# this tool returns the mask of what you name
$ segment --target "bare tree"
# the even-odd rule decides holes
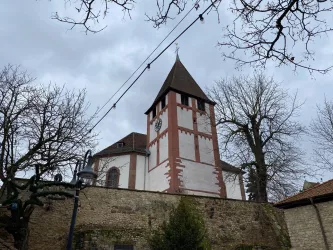
[[[224,29],[224,40],[218,44],[222,47],[227,47],[231,48],[231,53],[227,53],[223,52],[223,56],[235,60],[241,66],[245,64],[252,64],[252,66],[265,66],[268,60],[275,60],[280,65],[291,65],[295,69],[299,67],[307,69],[311,73],[315,71],[322,73],[326,73],[333,67],[323,68],[318,68],[308,63],[314,59],[315,52],[311,46],[316,38],[320,38],[321,36],[333,31],[333,27],[328,20],[329,16],[332,15],[333,5],[333,0],[326,3],[321,3],[321,1],[311,0],[299,1],[301,0],[273,0],[268,2],[261,0],[234,0],[230,9],[236,15],[232,25],[228,26]],[[244,58],[245,51],[247,58]]]
[[[7,206],[10,211],[11,216],[1,216],[0,221],[1,225],[14,237],[16,249],[26,249],[29,229],[29,219],[36,205],[43,206],[47,199],[54,198],[70,197],[72,195],[55,186],[71,187],[71,185],[61,182],[46,182],[52,174],[66,174],[71,170],[70,166],[83,156],[85,149],[95,147],[95,135],[89,132],[91,119],[86,119],[86,113],[88,106],[85,101],[85,91],[73,92],[60,87],[50,85],[46,87],[35,83],[34,79],[25,72],[21,71],[19,67],[8,65],[0,73],[0,178],[3,183],[2,193],[0,195],[2,206]],[[22,183],[18,182],[17,175],[23,172],[31,176],[28,180]]]
[[[323,106],[317,106],[317,117],[312,122],[310,126],[311,134],[312,135],[315,149],[314,149],[316,157],[316,162],[320,164],[322,169],[327,169],[331,171],[333,170],[333,101],[328,101],[326,98]]]
[[[100,1],[90,0],[80,0],[76,1],[70,0],[64,0],[66,4],[75,9],[78,13],[74,16],[63,16],[57,12],[52,15],[52,19],[55,19],[61,22],[67,23],[71,25],[71,29],[78,25],[84,27],[86,32],[96,33],[103,30],[107,27],[105,25],[103,28],[97,29],[95,27],[99,22],[100,18],[105,18],[109,12],[110,7],[113,5],[121,8],[125,15],[126,13],[130,18],[130,11],[133,9],[135,1],[133,0],[104,0]]]
[[[257,74],[253,77],[236,77],[219,81],[214,88],[211,89],[210,94],[211,99],[217,103],[215,107],[216,117],[216,125],[222,151],[225,157],[241,166],[243,170],[247,172],[247,180],[252,186],[252,197],[257,201],[266,201],[269,199],[278,199],[291,193],[297,191],[297,179],[302,178],[306,171],[302,163],[302,153],[298,146],[297,142],[305,129],[294,119],[301,105],[297,104],[297,95],[289,96],[287,92],[280,88],[278,84],[272,79],[266,77],[262,74]]]
[[[254,66],[265,66],[268,60],[274,60],[279,66],[286,65],[295,69],[300,68],[308,69],[310,73],[314,71],[325,74],[333,67],[321,68],[312,65],[315,54],[315,49],[311,47],[316,40],[333,31],[332,25],[329,19],[333,9],[333,0],[328,0],[324,3],[320,0],[272,0],[268,2],[261,0],[233,0],[228,8],[221,0],[155,0],[157,11],[154,16],[146,14],[147,20],[152,22],[157,28],[166,23],[169,19],[173,19],[187,9],[189,3],[193,3],[197,10],[206,2],[213,5],[207,13],[213,10],[217,13],[219,22],[219,7],[223,6],[233,13],[235,17],[231,25],[224,26],[223,33],[223,40],[217,44],[222,48],[222,55],[226,58],[235,60],[238,67],[248,64]],[[86,32],[98,32],[106,28],[98,29],[93,28],[101,17],[108,15],[109,5],[113,4],[119,7],[130,16],[130,12],[135,4],[134,0],[104,0],[100,2],[93,0],[82,0],[76,1],[64,0],[77,10],[79,17],[61,17],[57,12],[53,15],[54,19],[71,24],[71,29],[77,25],[84,25]]]

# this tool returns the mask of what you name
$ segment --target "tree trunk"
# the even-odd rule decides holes
[[[266,176],[267,176],[266,172],[262,171],[261,170],[258,174],[258,190],[257,201],[260,202],[266,202],[268,201],[267,192],[267,180]]]
[[[19,250],[28,250],[28,239],[29,231],[28,224],[27,222],[26,226],[19,228],[17,232],[13,234],[14,238],[14,247]]]
[[[268,201],[267,192],[267,171],[265,161],[263,157],[257,157],[260,159],[256,162],[258,163],[257,168],[257,192],[256,201],[259,202],[266,202]]]
[[[13,212],[12,211],[12,215],[9,219],[6,228],[7,232],[11,234],[13,236],[14,240],[14,245],[15,249],[22,250],[26,250],[28,249],[28,245],[29,227],[28,228],[29,222],[29,218],[21,217],[18,216],[18,214],[13,214]]]

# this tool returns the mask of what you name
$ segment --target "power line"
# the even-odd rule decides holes
[[[95,124],[89,131],[88,133],[89,133],[106,117],[111,110],[115,108],[117,104],[122,98],[136,82],[148,68],[149,70],[151,66],[176,40],[180,37],[196,22],[200,19],[202,22],[203,18],[203,14],[204,14],[217,2],[222,0],[216,0],[210,4],[195,20],[182,31],[179,35],[162,50],[151,62],[147,64],[147,65],[141,72],[138,76],[132,83],[123,93],[111,107]]]
[[[118,89],[105,103],[96,113],[95,115],[97,115],[112,99],[124,86],[135,74],[150,57],[161,45],[170,35],[180,24],[189,14],[192,10],[196,7],[199,0],[197,0],[195,4],[193,6],[186,14],[176,25],[167,35],[156,47],[147,57],[140,65],[129,77]]]

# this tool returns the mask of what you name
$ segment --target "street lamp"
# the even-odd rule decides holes
[[[72,250],[72,245],[74,229],[77,215],[79,196],[80,190],[81,190],[84,183],[89,183],[92,179],[97,178],[97,174],[93,171],[92,167],[93,161],[92,157],[91,150],[88,150],[85,155],[83,162],[83,168],[81,171],[81,163],[79,160],[76,165],[74,172],[73,177],[70,183],[71,184],[75,185],[74,205],[73,210],[71,221],[70,230],[69,232],[67,245],[66,249],[68,250]]]

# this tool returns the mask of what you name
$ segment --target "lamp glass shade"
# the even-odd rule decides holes
[[[86,166],[80,171],[77,173],[78,177],[84,179],[89,180],[97,178],[97,174],[93,171],[92,167],[93,161],[92,156],[89,156],[88,158],[88,162]]]

